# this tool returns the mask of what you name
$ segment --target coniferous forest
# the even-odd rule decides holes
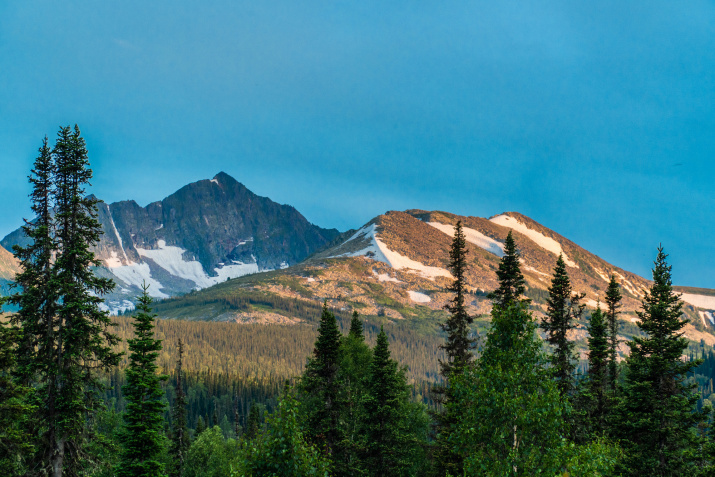
[[[24,232],[31,241],[12,250],[23,266],[8,302],[18,310],[0,323],[0,476],[532,476],[715,476],[715,431],[712,408],[715,355],[712,349],[693,349],[683,334],[683,305],[673,288],[667,253],[658,247],[652,271],[653,284],[638,311],[640,334],[629,341],[627,359],[617,362],[620,292],[616,276],[611,277],[605,301],[588,319],[588,366],[580,366],[568,333],[586,312],[582,295],[574,292],[562,256],[556,263],[548,292],[546,317],[537,321],[530,310],[519,259],[519,245],[509,233],[497,272],[499,286],[488,295],[493,303],[490,326],[479,347],[465,303],[466,242],[461,223],[456,223],[449,259],[452,298],[440,340],[421,344],[439,365],[440,377],[408,369],[395,358],[411,351],[383,328],[365,323],[358,314],[318,307],[300,310],[319,319],[315,343],[307,348],[295,333],[315,333],[314,329],[292,330],[283,337],[287,350],[305,355],[305,368],[292,368],[277,349],[269,367],[239,344],[254,340],[259,347],[261,334],[282,332],[255,325],[215,324],[216,336],[201,342],[199,324],[158,322],[146,286],[132,317],[111,318],[99,305],[115,283],[92,273],[98,263],[91,250],[100,237],[95,200],[87,191],[92,175],[84,140],[77,127],[61,127],[53,147],[44,139],[30,175],[34,220],[25,222]],[[212,340],[228,342],[229,353],[204,354],[212,363],[199,363],[192,351]]]

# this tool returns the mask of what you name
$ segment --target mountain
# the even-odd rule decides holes
[[[562,236],[520,213],[508,212],[489,218],[460,216],[440,211],[409,210],[404,212],[392,211],[373,219],[345,239],[317,253],[298,265],[282,270],[243,277],[198,292],[157,303],[157,311],[161,317],[247,323],[272,323],[293,324],[310,321],[310,316],[296,311],[301,303],[313,305],[327,300],[331,307],[344,311],[357,310],[370,321],[396,324],[430,334],[437,334],[437,323],[444,319],[444,306],[452,295],[445,290],[451,278],[447,266],[454,225],[458,219],[462,221],[467,241],[469,270],[466,276],[471,295],[468,301],[470,313],[476,316],[476,331],[484,331],[488,326],[491,303],[485,296],[497,286],[496,272],[506,236],[511,229],[522,258],[522,268],[528,285],[527,296],[532,299],[531,309],[537,317],[544,314],[552,272],[559,254],[563,254],[575,291],[586,293],[585,303],[592,309],[603,299],[611,274],[615,275],[622,287],[623,298],[622,329],[624,340],[638,333],[636,312],[650,281],[609,263]],[[684,289],[685,314],[691,319],[685,334],[693,341],[714,344],[715,291],[704,289]],[[573,338],[584,345],[586,319],[573,331]]]
[[[144,281],[150,286],[149,293],[156,298],[164,298],[202,288],[250,273],[287,267],[301,261],[316,251],[328,245],[341,234],[335,229],[324,229],[309,223],[293,206],[277,204],[268,198],[258,196],[226,173],[221,172],[210,180],[203,180],[189,184],[162,200],[142,207],[132,200],[108,204],[103,202],[98,203],[98,217],[104,234],[93,252],[103,264],[97,274],[113,278],[118,284],[117,291],[108,297],[108,303],[113,312],[132,308],[132,302]],[[21,230],[15,230],[0,242],[5,248],[27,241]]]

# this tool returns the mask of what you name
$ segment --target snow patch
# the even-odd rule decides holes
[[[258,263],[244,263],[234,261],[234,264],[213,269],[218,276],[213,277],[209,277],[204,270],[200,262],[194,260],[188,261],[184,260],[183,255],[186,251],[180,247],[172,246],[167,246],[165,240],[158,240],[157,245],[159,249],[147,249],[137,248],[137,252],[143,257],[149,258],[162,268],[172,275],[192,281],[200,288],[205,288],[225,281],[230,278],[236,278],[245,275],[259,272]]]
[[[122,253],[125,261],[124,263],[130,264],[128,263],[130,263],[123,247],[123,242],[117,229],[110,210],[108,205],[106,203],[105,205],[107,208],[108,215],[109,215],[112,227],[117,239]]]
[[[532,272],[545,277],[550,277],[552,276],[547,273],[545,273],[531,266],[525,265],[523,265],[524,269],[524,270]],[[519,259],[522,264],[524,263],[523,259]]]
[[[162,224],[159,225],[159,227],[155,228],[155,231],[161,230],[164,226],[163,222]]]
[[[284,261],[280,263],[280,269],[285,269],[289,267],[290,266],[288,262]]]
[[[602,271],[598,268],[594,267],[595,272],[599,275],[599,277],[605,281],[605,282],[610,283],[610,278],[607,274],[607,273]]]
[[[599,302],[595,300],[591,299],[586,299],[585,302],[586,305],[595,309],[599,307],[603,310],[602,304]]]
[[[633,295],[639,297],[643,295],[642,291],[637,290],[635,286],[626,278],[618,272],[614,271],[614,275],[621,279],[620,285]],[[715,300],[715,296],[713,299]]]
[[[467,227],[463,227],[463,231],[466,241],[471,243],[499,257],[503,257],[504,255],[503,244],[502,243],[487,236],[476,230]],[[427,222],[427,224],[435,228],[452,237],[454,234],[454,227],[450,225],[444,224],[437,222]]]
[[[707,309],[711,310],[715,310],[715,296],[711,296],[701,295],[695,294],[683,293],[681,299],[686,302],[699,308]]]
[[[308,277],[306,278],[307,282],[314,282],[316,281],[314,277]]]
[[[154,298],[168,298],[168,296],[160,291],[164,286],[152,277],[148,263],[130,263],[132,264],[112,268],[111,271],[114,275],[126,284],[135,286],[141,289],[144,282],[149,286],[147,293]]]
[[[418,303],[427,303],[431,302],[431,298],[427,295],[423,293],[415,291],[410,290],[407,292],[411,300]]]
[[[365,248],[359,251],[340,255],[332,258],[343,257],[348,257],[367,256],[375,260],[380,261],[396,269],[407,269],[411,272],[416,273],[426,278],[431,279],[441,276],[452,278],[451,273],[443,268],[428,266],[417,261],[411,259],[391,250],[377,237],[375,224],[371,224],[357,231],[346,243],[358,237],[369,238],[371,243]]]
[[[510,228],[528,237],[538,245],[546,250],[558,255],[562,253],[565,264],[574,268],[579,268],[576,263],[569,259],[558,242],[552,238],[548,237],[537,231],[529,228],[514,218],[507,215],[499,215],[488,220],[496,224]]]
[[[386,282],[403,283],[402,281],[390,276],[389,274],[385,273],[378,273],[374,270],[371,272],[377,277],[378,281],[382,282]]]
[[[209,181],[218,185],[220,185],[218,180],[214,178]]]
[[[124,312],[134,310],[135,306],[131,301],[127,300],[118,301],[116,300],[111,300],[106,303],[103,308],[109,311],[111,315],[117,315]]]

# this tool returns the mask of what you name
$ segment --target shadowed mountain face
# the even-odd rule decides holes
[[[258,196],[224,172],[209,180],[203,180],[187,185],[163,200],[142,207],[133,201],[98,204],[98,217],[104,233],[94,251],[105,267],[97,273],[115,278],[120,294],[109,298],[121,305],[111,307],[117,310],[130,306],[124,299],[136,295],[143,280],[150,285],[150,293],[156,297],[164,297],[206,286],[250,273],[293,265],[328,244],[339,235],[339,231],[323,229],[310,223],[292,206],[278,204],[267,198]],[[6,247],[27,241],[19,229],[5,237],[0,243]]]

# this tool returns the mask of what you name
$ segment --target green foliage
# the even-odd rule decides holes
[[[608,323],[604,319],[604,315],[599,306],[593,313],[590,319],[588,327],[588,374],[581,384],[581,389],[575,404],[581,420],[578,425],[577,433],[581,439],[588,439],[593,436],[598,437],[603,436],[608,429],[607,422],[612,396],[609,392],[609,375],[608,371],[609,349]]]
[[[338,377],[339,365],[341,353],[341,335],[334,315],[324,304],[313,355],[308,361],[306,368],[300,383],[300,389],[305,419],[307,436],[310,442],[325,451],[339,467],[344,461],[344,452],[342,430],[339,422],[344,402]]]
[[[546,341],[553,347],[553,353],[551,359],[553,373],[562,396],[570,396],[574,388],[574,375],[576,359],[573,352],[574,344],[567,337],[567,332],[575,327],[575,323],[581,316],[585,305],[578,303],[585,295],[572,294],[572,289],[563,256],[559,255],[550,287],[546,315],[542,320],[541,325],[547,335]]]
[[[693,393],[695,384],[686,382],[686,376],[701,362],[683,360],[682,356],[689,343],[681,331],[688,321],[681,318],[683,304],[672,288],[671,269],[666,260],[667,256],[660,246],[653,271],[653,284],[643,298],[639,326],[644,333],[644,337],[635,337],[628,343],[631,351],[627,359],[623,384],[614,422],[615,433],[620,440],[625,453],[621,468],[623,475],[695,475],[701,458],[698,454],[703,444],[695,427],[707,418],[701,412],[694,412],[698,397]]]
[[[129,341],[130,357],[130,364],[126,372],[127,384],[123,390],[127,402],[127,410],[124,416],[124,429],[120,436],[122,447],[120,462],[117,468],[117,476],[122,477],[165,476],[164,465],[158,460],[165,447],[165,438],[163,428],[164,421],[163,415],[166,405],[160,383],[168,377],[158,375],[156,361],[162,348],[160,340],[154,339],[154,320],[156,315],[152,314],[151,305],[152,299],[147,293],[147,286],[143,285],[143,292],[138,301],[134,325],[136,338]]]
[[[238,458],[233,460],[231,472],[223,475],[247,477],[301,477],[316,476],[325,477],[329,475],[330,463],[325,456],[309,443],[299,424],[299,405],[294,395],[287,387],[276,410],[267,420],[267,430],[256,439],[243,442]]]
[[[621,307],[621,302],[622,296],[620,291],[620,287],[615,279],[615,275],[611,275],[610,281],[606,293],[605,301],[607,306],[606,315],[608,327],[609,349],[608,367],[609,387],[611,392],[615,392],[618,375],[617,353],[619,328],[618,319],[618,312]]]
[[[499,284],[497,289],[489,294],[488,298],[493,300],[495,306],[507,307],[513,301],[518,300],[526,292],[526,283],[523,275],[521,271],[519,262],[520,256],[510,229],[506,238],[504,246],[504,254],[500,261],[498,270],[496,271]]]
[[[18,384],[12,374],[16,369],[16,361],[17,343],[22,341],[20,335],[22,330],[0,321],[0,475],[11,477],[24,475],[26,470],[26,460],[34,451],[34,443],[31,435],[27,429],[28,420],[36,408],[28,401],[32,389]],[[5,299],[0,298],[0,307]]]
[[[231,465],[239,451],[238,441],[231,439],[225,439],[220,426],[215,426],[201,432],[191,446],[187,454],[184,472],[185,477],[225,477],[231,474]]]
[[[364,455],[364,464],[368,475],[379,477],[411,475],[410,471],[415,471],[411,458],[414,454],[413,450],[420,447],[419,437],[408,432],[409,404],[409,393],[404,374],[399,370],[396,362],[390,358],[390,353],[387,337],[382,331],[378,338],[373,354],[365,399],[365,429],[366,447]]]
[[[12,302],[21,308],[12,321],[23,329],[20,353],[19,373],[26,383],[34,382],[39,405],[33,432],[40,436],[36,467],[58,474],[73,476],[81,474],[85,465],[91,461],[84,451],[87,439],[87,423],[101,406],[96,390],[101,386],[95,371],[108,370],[119,363],[120,355],[111,348],[119,341],[109,330],[111,323],[107,313],[98,308],[104,299],[100,297],[114,287],[113,281],[95,276],[92,267],[99,265],[92,251],[101,234],[96,208],[97,199],[86,195],[85,188],[92,176],[84,140],[77,126],[60,128],[55,146],[50,153],[45,139],[30,180],[33,186],[32,207],[37,216],[36,223],[28,223],[24,230],[32,241],[28,246],[13,248],[24,269],[16,278],[21,291],[12,297]]]
[[[190,438],[187,423],[187,401],[184,389],[183,356],[183,342],[179,338],[178,345],[178,358],[176,364],[176,392],[172,410],[171,445],[170,443],[169,454],[171,459],[169,463],[169,475],[172,477],[183,477],[186,458],[190,445]]]
[[[526,303],[513,303],[505,309],[495,306],[492,311],[493,325],[488,335],[484,351],[476,367],[453,379],[455,391],[455,406],[461,412],[449,443],[464,459],[465,475],[534,475],[538,473],[553,474],[561,470],[561,454],[564,443],[564,416],[567,411],[559,396],[559,392],[546,367],[546,357],[543,353],[532,316],[526,310]]]
[[[249,414],[247,422],[246,430],[243,436],[247,439],[253,439],[258,436],[261,429],[260,411],[258,404],[252,403]]]
[[[466,285],[465,276],[467,266],[466,261],[466,241],[460,220],[455,224],[455,230],[450,253],[449,269],[455,279],[447,289],[455,294],[452,299],[444,308],[450,313],[445,323],[441,324],[441,328],[446,334],[446,343],[440,347],[445,351],[446,359],[440,361],[440,370],[443,380],[443,384],[433,387],[433,393],[436,401],[442,405],[442,409],[434,414],[436,434],[435,459],[438,470],[442,473],[449,472],[456,474],[462,474],[462,463],[460,457],[452,452],[449,442],[454,423],[457,417],[451,405],[453,398],[451,386],[452,378],[460,374],[472,364],[474,357],[472,353],[475,342],[470,337],[470,329],[473,319],[467,312],[465,304]]]

